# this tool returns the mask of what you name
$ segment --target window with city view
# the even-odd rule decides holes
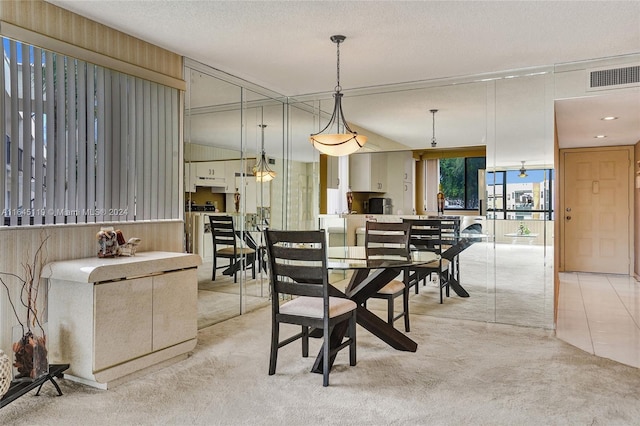
[[[486,177],[487,205],[487,217],[498,219],[529,220],[553,220],[554,213],[552,191],[553,169],[527,169],[525,177],[520,177],[519,172],[514,170],[504,171],[487,172]]]

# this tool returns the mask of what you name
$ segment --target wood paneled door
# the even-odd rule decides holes
[[[562,263],[565,271],[626,274],[630,273],[631,236],[632,174],[632,150],[626,147],[613,147],[611,148],[565,150],[561,151],[562,170],[562,211],[558,211],[557,218],[561,220],[562,240]]]

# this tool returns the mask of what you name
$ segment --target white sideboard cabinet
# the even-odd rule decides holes
[[[48,317],[50,363],[67,363],[71,365],[65,373],[65,377],[99,388],[106,389],[151,367],[184,359],[197,344],[197,267],[202,262],[198,255],[168,252],[141,252],[131,257],[103,258],[90,258],[50,263],[43,268],[42,277],[49,280]]]

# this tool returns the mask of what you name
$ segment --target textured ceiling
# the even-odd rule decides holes
[[[258,1],[180,1],[146,0],[114,1],[48,0],[54,4],[228,73],[288,96],[303,95],[331,91],[335,85],[335,46],[328,38],[333,34],[344,34],[348,38],[341,46],[341,84],[347,90],[400,83],[528,69],[615,56],[640,54],[640,2],[592,1],[471,2],[459,1]],[[425,145],[430,128],[428,108],[443,108],[425,101],[413,103],[401,122],[381,122],[379,118],[392,116],[391,112],[385,113],[382,105],[372,105],[369,118],[365,108],[354,99],[346,117],[361,127],[391,138],[401,135],[403,143],[412,148]],[[445,136],[447,123],[464,123],[466,105],[450,103],[438,116]],[[559,121],[566,114],[573,117],[573,125],[582,108],[598,108],[598,103],[592,100],[584,104],[576,101],[561,107]],[[626,102],[626,111],[640,116],[637,91],[635,96],[617,99]],[[640,139],[640,128],[637,122],[625,131],[632,133],[625,140]],[[559,126],[566,140],[574,140],[573,127]],[[481,143],[486,131],[474,135],[469,145]],[[389,104],[403,105],[401,97],[387,100]],[[478,117],[468,116],[468,122],[473,123]],[[601,111],[593,111],[588,115],[598,115]],[[447,121],[447,107],[451,113]]]

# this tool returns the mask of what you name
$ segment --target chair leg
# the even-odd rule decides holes
[[[309,350],[309,327],[305,326],[302,326],[302,338],[301,336],[302,344],[302,356],[306,358],[307,356],[308,358]]]
[[[388,323],[393,326],[394,320],[394,297],[390,295],[387,299],[388,303]]]
[[[274,375],[276,370],[277,356],[279,340],[279,324],[274,322],[272,326],[271,348],[270,355],[269,371],[269,375]]]
[[[409,290],[406,286],[403,295],[404,319],[405,331],[410,333],[409,314]]]
[[[215,253],[214,252],[213,261],[213,266],[212,277],[212,281],[215,281],[216,271],[217,270],[216,259]]]
[[[350,345],[349,351],[350,357],[350,365],[355,367],[356,363],[356,314],[355,310],[352,316],[349,321],[349,336],[351,340]]]
[[[326,387],[329,385],[329,373],[330,343],[330,331],[328,328],[324,328],[323,335],[324,339],[323,340],[323,386]]]

